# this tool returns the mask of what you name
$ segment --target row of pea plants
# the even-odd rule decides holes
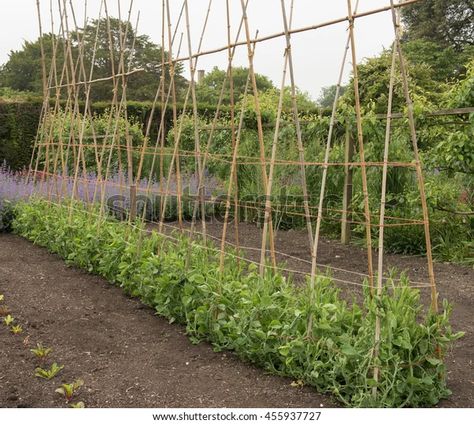
[[[72,216],[66,206],[53,205],[41,200],[17,204],[13,227],[15,232],[58,254],[70,263],[102,276],[157,310],[157,314],[184,325],[192,342],[209,341],[216,350],[231,350],[241,357],[273,373],[298,379],[324,393],[332,393],[343,405],[361,407],[412,407],[433,405],[450,394],[445,378],[444,356],[452,341],[460,337],[463,333],[453,333],[449,323],[450,306],[444,301],[442,314],[425,314],[422,310],[419,291],[410,287],[406,277],[401,282],[388,281],[381,297],[371,297],[365,287],[364,302],[345,302],[328,275],[319,275],[312,295],[308,285],[297,285],[281,274],[268,271],[263,278],[252,264],[239,263],[231,256],[227,257],[223,273],[219,268],[219,252],[213,245],[175,234],[177,241],[153,232],[144,232],[140,224],[133,226],[107,218],[98,219],[78,203],[74,207]],[[381,343],[378,357],[374,358],[374,331],[376,313],[381,316]],[[374,367],[380,368],[380,378],[376,382],[373,378]],[[313,326],[308,332],[308,319],[311,314]]]

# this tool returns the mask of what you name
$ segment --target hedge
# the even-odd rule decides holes
[[[42,106],[41,100],[35,100],[27,102],[6,102],[0,100],[0,164],[6,162],[9,168],[13,170],[20,170],[28,167],[30,162],[34,141],[37,131],[38,124]]]
[[[0,98],[0,164],[6,162],[8,167],[15,171],[28,168],[30,162],[42,107],[42,101],[39,97],[28,100],[13,101]],[[151,112],[152,102],[139,102],[131,101],[127,103],[127,116],[137,121],[145,128]],[[212,119],[216,110],[216,106],[208,105],[199,105],[198,112],[201,117]],[[155,111],[155,117],[150,136],[152,140],[157,137],[161,112],[159,106]],[[92,105],[92,113],[104,114],[110,107],[110,102],[97,102]],[[172,128],[173,117],[172,108],[168,107],[165,116],[165,128]],[[178,110],[182,109],[182,105],[178,105]],[[226,113],[224,108],[222,113]]]

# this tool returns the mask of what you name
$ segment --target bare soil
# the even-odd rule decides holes
[[[206,342],[195,346],[187,339],[182,326],[171,324],[154,314],[153,310],[126,296],[121,289],[113,286],[101,278],[68,266],[58,257],[14,235],[0,235],[0,293],[5,295],[4,304],[25,330],[20,336],[9,333],[4,325],[0,324],[0,407],[58,407],[66,405],[54,389],[61,384],[81,377],[85,382],[76,399],[84,401],[88,407],[319,407],[339,406],[331,397],[319,394],[309,387],[297,388],[291,386],[291,380],[268,375],[263,371],[241,361],[228,352],[216,353]],[[474,269],[456,265],[436,263],[435,267],[440,298],[446,298],[454,304],[452,319],[454,330],[465,331],[467,335],[455,344],[447,359],[448,383],[454,395],[440,403],[440,407],[474,407],[474,380],[472,358],[474,339],[473,293]],[[366,269],[366,252],[354,246],[344,246],[334,241],[322,241],[320,249],[319,263],[363,273]],[[29,351],[38,341],[54,349],[48,364],[54,361],[66,367],[52,382],[34,378],[34,368],[40,364]],[[290,255],[308,259],[307,236],[303,230],[276,233],[277,249]],[[386,255],[387,266],[406,270],[415,281],[426,281],[426,262],[424,258]],[[240,241],[247,246],[260,246],[260,231],[251,225],[240,225]],[[288,267],[307,271],[308,264],[286,258]],[[219,236],[222,225],[214,224],[208,226],[209,233]],[[429,303],[429,291],[425,290],[423,301]],[[348,275],[334,273],[338,278],[346,279]],[[234,237],[230,229],[229,242]],[[353,286],[353,291],[360,290],[359,286]]]

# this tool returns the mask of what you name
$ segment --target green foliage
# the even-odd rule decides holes
[[[457,81],[453,84],[451,88],[446,95],[446,103],[448,107],[460,108],[465,107],[471,107],[474,103],[474,51],[469,62],[466,63],[466,75],[461,80]]]
[[[442,46],[452,46],[453,48],[460,49],[466,45],[474,45],[474,6],[471,0],[425,0],[402,9],[402,19],[406,29],[405,38],[411,40],[423,39],[433,41]]]
[[[59,366],[58,366],[57,362],[53,363],[49,369],[44,369],[38,366],[35,370],[35,376],[43,379],[50,380],[56,376],[64,367],[65,366]]]
[[[14,219],[15,215],[15,209],[13,204],[7,200],[3,200],[0,204],[0,233],[7,233],[11,232],[12,228],[12,223]]]
[[[10,330],[13,334],[21,334],[23,331],[23,329],[21,325],[15,325],[11,327]]]
[[[71,402],[70,401],[77,392],[79,388],[83,386],[84,382],[83,380],[79,379],[69,384],[63,384],[58,388],[54,391],[59,394],[65,398],[67,402]]]
[[[28,168],[38,127],[42,103],[42,99],[32,98],[0,98],[0,166],[5,160],[10,170],[20,170]],[[145,102],[127,101],[127,116],[131,123],[133,136],[135,141],[144,137],[138,130],[143,133],[148,123],[152,107],[152,102]],[[108,126],[106,117],[110,110],[110,102],[100,101],[92,104],[91,109],[96,119],[100,121],[97,125],[104,131]],[[208,119],[215,115],[216,105],[200,104],[198,108],[198,115],[204,119]],[[151,140],[156,140],[162,111],[157,107],[154,114],[154,118],[149,136]],[[172,111],[169,107],[165,112],[164,120],[166,131],[172,127]],[[58,114],[56,133],[57,135],[62,127],[71,123],[61,123]],[[125,122],[121,117],[119,123],[119,130],[123,130]],[[89,132],[86,136],[91,137],[90,121],[86,127]],[[151,155],[146,155],[147,162],[151,163]],[[79,107],[83,111],[83,103],[79,101]],[[64,129],[62,132],[64,137],[67,133]],[[109,133],[113,133],[113,126]],[[91,143],[90,137],[87,143]]]
[[[431,77],[434,81],[445,82],[463,75],[466,70],[465,65],[474,54],[474,46],[466,46],[460,52],[451,46],[444,47],[429,39],[416,39],[403,43],[403,51],[408,61],[417,66],[428,65],[431,70]]]
[[[9,87],[4,87],[0,86],[0,98],[2,102],[9,103],[31,102],[35,101],[38,102],[42,101],[41,97],[36,93],[25,91],[16,90]]]
[[[359,88],[361,104],[364,112],[372,112],[383,114],[387,114],[388,94],[392,56],[391,49],[386,49],[379,56],[367,59],[358,66],[359,80]],[[430,110],[435,104],[439,103],[443,87],[439,80],[433,77],[438,71],[425,62],[407,60],[407,65],[410,81],[410,92],[416,107],[418,108],[418,114],[422,110]],[[397,112],[405,110],[406,102],[400,77],[399,65],[397,61],[397,80],[394,89],[393,103],[392,110]],[[348,88],[345,93],[343,99],[349,105],[354,105],[354,92],[351,81]]]
[[[97,157],[102,159],[102,168],[105,169],[110,162],[109,169],[116,172],[120,169],[125,173],[127,168],[127,137],[131,138],[131,146],[137,148],[131,152],[135,170],[138,166],[140,154],[138,147],[143,146],[144,138],[140,123],[132,117],[127,120],[122,116],[110,120],[110,111],[105,111],[102,115],[97,114],[92,118],[88,115],[85,120],[81,113],[72,117],[70,113],[60,111],[47,120],[41,130],[46,137],[50,137],[52,142],[57,145],[62,144],[67,145],[71,133],[80,134],[84,127],[82,143],[86,170],[97,171]],[[64,162],[65,169],[69,169],[72,174],[77,164],[74,155],[66,155]],[[60,168],[54,170],[55,155],[49,155],[50,162],[49,166],[50,172],[60,173],[64,170]],[[44,163],[44,148],[40,159],[40,163]],[[100,147],[96,150],[94,137]],[[105,148],[101,157],[102,147],[105,143]],[[82,161],[79,165],[81,170],[83,165]],[[112,143],[115,144],[112,150]]]
[[[85,403],[81,401],[79,402],[70,404],[70,407],[73,408],[85,408]]]
[[[210,104],[217,104],[227,72],[215,67],[197,84],[196,94],[199,102]],[[234,67],[232,70],[232,75],[234,95],[234,99],[235,103],[240,100],[244,94],[248,78],[248,69],[243,67]],[[261,92],[274,88],[273,83],[265,76],[256,73],[257,90]],[[231,100],[230,97],[230,85],[229,80],[228,76],[225,88],[222,101],[224,105],[229,105]],[[252,93],[251,85],[249,85],[248,94]]]
[[[0,86],[4,87],[8,87],[14,90],[34,92],[42,94],[43,87],[40,39],[33,42],[29,41],[25,41],[20,51],[11,51],[9,55],[9,59],[0,69]],[[42,38],[45,57],[50,58],[53,56],[53,44],[55,37],[51,34],[45,34]],[[64,50],[61,48],[57,50],[58,59],[64,61]],[[45,63],[48,70],[51,65],[51,58]]]
[[[34,142],[38,126],[40,113],[42,104],[41,100],[24,101],[14,102],[10,99],[2,99],[0,101],[0,166],[5,160],[11,170],[21,170],[29,166]]]
[[[105,218],[96,222],[82,205],[74,203],[74,212],[70,220],[68,207],[51,205],[41,200],[19,205],[19,213],[15,223],[15,232],[60,255],[71,263],[103,276],[126,291],[156,309],[157,313],[186,326],[187,332],[193,342],[208,341],[218,350],[231,350],[241,357],[271,372],[305,382],[321,391],[334,394],[344,405],[372,407],[429,406],[449,395],[445,380],[446,373],[443,358],[451,342],[463,334],[452,332],[449,323],[450,306],[444,301],[442,313],[423,315],[419,291],[409,287],[408,280],[402,276],[400,285],[389,279],[380,297],[371,297],[366,287],[364,305],[344,301],[328,276],[318,275],[314,294],[309,289],[309,285],[297,286],[281,274],[268,272],[261,278],[254,264],[246,265],[227,256],[223,272],[219,271],[219,251],[210,243],[203,249],[202,240],[193,242],[181,236],[174,242],[154,232],[143,238],[141,226],[133,227]],[[377,314],[381,317],[381,345],[378,359],[373,358],[374,325]],[[372,379],[374,366],[380,367],[381,375],[378,383]],[[307,327],[310,315],[313,321],[311,330]],[[376,398],[371,394],[374,387],[378,389]]]
[[[41,343],[37,343],[37,347],[29,350],[36,356],[36,357],[42,360],[43,360],[53,351],[51,350],[53,349],[44,347]]]
[[[10,326],[14,321],[14,319],[10,314],[8,315],[7,316],[3,318],[3,321],[6,326]]]
[[[274,125],[276,121],[280,96],[280,90],[275,88],[271,88],[259,94],[258,98],[260,111],[262,120],[262,124],[270,126]],[[255,96],[249,93],[245,101],[245,113],[244,122],[247,128],[257,129],[257,119],[255,103]],[[296,89],[296,100],[299,112],[304,111],[313,113],[316,109],[316,105],[310,98],[308,93],[302,92]],[[291,89],[289,87],[285,87],[283,95],[282,108],[282,115],[285,121],[291,121],[291,117],[293,113]],[[241,110],[243,99],[237,105],[237,110]]]
[[[85,28],[71,34],[72,40],[72,54],[74,63],[78,62],[80,40],[83,40],[85,73],[89,74],[92,64],[94,65],[94,78],[110,77],[112,68],[118,73],[121,54],[120,47],[120,38],[126,34],[124,58],[125,67],[130,63],[131,69],[143,69],[143,71],[132,74],[127,79],[127,98],[131,100],[148,100],[154,97],[161,77],[162,49],[150,40],[149,36],[136,34],[131,24],[114,18],[93,20]],[[46,60],[46,72],[49,73],[55,44],[56,46],[56,67],[60,75],[64,62],[64,53],[66,41],[61,37],[50,34],[44,34],[42,40],[38,39],[32,42],[26,40],[21,50],[11,52],[8,60],[0,70],[0,85],[16,90],[42,93],[43,84],[40,41],[42,41]],[[113,81],[105,81],[96,83],[91,93],[91,99],[95,101],[104,100],[108,101],[112,100]],[[187,82],[182,75],[183,65],[178,63],[175,67],[175,82],[178,94],[180,97]],[[169,83],[169,68],[166,64],[165,69],[166,80],[165,91]],[[112,48],[110,48],[108,26],[110,29]],[[96,34],[98,34],[97,49],[94,50]],[[165,60],[168,61],[168,53],[163,51]],[[119,84],[118,96],[121,97],[121,84]],[[134,49],[129,48],[134,44]]]
[[[332,86],[323,87],[317,102],[320,107],[328,109],[332,109],[336,95],[337,85],[330,85]],[[347,86],[341,86],[339,92],[339,96],[343,95],[347,89]]]

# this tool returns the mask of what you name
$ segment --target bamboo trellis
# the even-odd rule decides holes
[[[437,312],[437,293],[432,261],[428,211],[408,78],[401,43],[400,8],[419,0],[411,0],[364,12],[358,12],[359,1],[355,4],[347,0],[347,17],[299,28],[293,28],[293,16],[298,0],[273,0],[281,11],[282,32],[252,37],[250,25],[255,24],[248,12],[249,0],[226,0],[223,20],[227,41],[224,47],[205,49],[213,0],[208,0],[205,17],[195,46],[193,32],[197,25],[190,14],[188,0],[182,0],[179,15],[173,22],[169,0],[161,0],[161,43],[162,49],[160,71],[147,119],[143,126],[143,144],[133,145],[132,126],[127,117],[127,86],[130,77],[145,70],[131,67],[139,21],[137,17],[133,35],[129,34],[134,8],[131,0],[125,21],[120,20],[120,0],[118,41],[114,39],[108,0],[100,0],[99,23],[106,27],[109,44],[110,75],[96,78],[94,66],[98,47],[99,25],[94,36],[91,66],[87,70],[85,61],[86,47],[84,37],[75,37],[88,23],[87,7],[81,24],[77,21],[73,1],[58,0],[59,26],[54,23],[53,2],[50,3],[52,42],[52,57],[47,58],[41,43],[44,101],[28,177],[39,181],[39,191],[46,189],[48,202],[67,204],[72,215],[77,200],[100,205],[99,212],[91,212],[91,219],[102,219],[107,212],[107,187],[114,187],[120,194],[127,195],[130,203],[128,222],[132,227],[137,218],[148,222],[146,205],[138,218],[135,205],[139,197],[159,196],[159,217],[148,224],[166,237],[173,238],[169,230],[175,228],[191,237],[202,237],[200,246],[219,254],[221,270],[226,257],[257,263],[262,274],[272,270],[307,276],[313,294],[319,272],[331,271],[335,282],[358,287],[367,279],[372,295],[380,295],[386,277],[384,273],[384,228],[420,224],[424,229],[427,255],[428,282],[411,282],[412,286],[431,290],[431,308]],[[295,39],[299,34],[342,23],[347,23],[347,41],[341,48],[342,58],[322,161],[308,158],[302,138],[303,121],[300,115],[297,97],[297,64],[292,53]],[[365,161],[363,121],[359,89],[357,43],[354,30],[360,18],[381,13],[391,13],[394,37],[383,152],[383,161]],[[300,257],[279,251],[276,246],[277,224],[274,219],[274,211],[289,206],[274,199],[275,173],[279,167],[294,167],[301,190],[301,205],[285,212],[290,216],[302,218],[308,234],[307,257]],[[317,258],[321,248],[321,225],[325,219],[357,224],[364,227],[367,256],[367,273],[320,264]],[[283,40],[282,73],[275,124],[268,126],[263,121],[254,60],[262,45],[275,38]],[[416,174],[423,218],[415,220],[389,216],[386,212],[387,177],[389,168],[413,169]],[[347,148],[344,161],[331,161],[340,92],[348,56],[352,63],[354,104],[358,160],[354,160],[352,150]],[[200,57],[222,53],[227,53],[227,67],[213,118],[204,123],[200,117],[196,75]],[[331,208],[325,204],[329,169],[344,168],[347,177],[349,168],[360,170],[364,211],[361,217],[350,209],[346,189],[343,209]],[[413,162],[390,161],[389,154],[393,119],[400,116],[392,112],[393,93],[398,72],[407,106],[406,118],[412,146]],[[228,181],[222,181],[224,212],[220,236],[210,234],[206,208],[216,200],[209,197],[206,176],[210,162],[230,167]],[[259,247],[247,245],[239,230],[240,210],[250,210],[264,215]],[[99,131],[95,124],[92,97],[96,85],[106,81],[113,86],[110,103],[105,113],[105,130]],[[264,200],[262,204],[240,197],[239,170],[241,166],[254,166],[257,185]],[[255,156],[241,151],[246,109],[252,101],[255,112],[258,147]],[[192,160],[197,190],[191,201],[190,226],[186,225],[183,206],[185,200],[183,162]],[[240,99],[236,96],[233,77],[235,56],[238,48],[246,52],[248,76],[244,92]],[[382,177],[379,213],[375,214],[370,210],[367,169],[380,168]],[[280,159],[281,129],[291,125],[295,131],[290,143],[297,154],[297,159]],[[189,78],[183,97],[178,99],[176,69],[179,64],[188,64]],[[314,168],[321,169],[321,182],[317,193],[310,193],[307,172]],[[187,116],[192,120],[194,149],[181,146]],[[290,124],[282,119],[285,87],[291,92]],[[216,152],[217,134],[228,134],[229,153]],[[176,225],[165,222],[165,212],[174,200],[177,208]],[[372,228],[378,229],[377,263],[374,271],[372,241]],[[374,356],[378,354],[381,324],[377,321],[375,331]],[[232,4],[240,7],[237,26],[233,27]],[[232,210],[234,215],[234,243],[228,238]],[[37,0],[40,37],[44,34],[40,4]],[[281,266],[280,260],[292,260],[295,266]],[[167,110],[172,113],[171,128],[167,128]],[[118,128],[122,123],[126,126],[124,141]],[[93,157],[93,178],[86,157]],[[271,142],[265,140],[265,130],[272,130]],[[312,194],[318,198],[317,206],[308,202]],[[222,124],[224,109],[230,119]],[[229,94],[230,103],[224,104],[224,94]],[[152,127],[157,127],[157,136],[152,138]],[[379,370],[374,368],[374,380],[378,380]],[[81,199],[79,192],[81,188],[87,192]],[[205,242],[211,239],[215,248]],[[88,125],[92,135],[86,135]],[[151,158],[151,167],[145,164]],[[114,179],[114,169],[119,177]]]

